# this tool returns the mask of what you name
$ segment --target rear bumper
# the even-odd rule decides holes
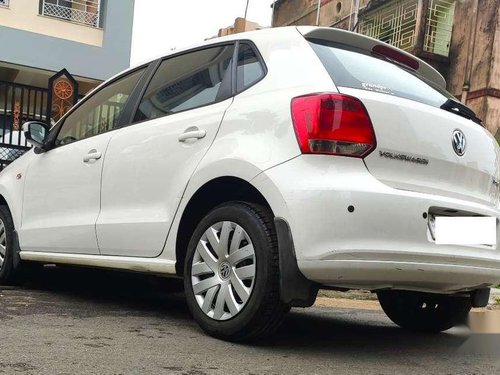
[[[500,217],[500,213],[496,208],[472,202],[439,196],[394,189],[380,182],[369,173],[361,159],[314,155],[304,155],[264,172],[257,183],[272,183],[280,193],[284,202],[275,214],[286,219],[291,228],[299,269],[308,279],[329,286],[375,289],[392,288],[442,292],[451,292],[474,289],[500,283],[500,252],[497,247],[448,246],[436,245],[430,235],[425,214],[433,207],[467,211],[486,216]],[[500,234],[497,229],[497,243],[500,243]]]
[[[372,290],[389,289],[398,289],[428,292],[453,293],[490,287],[499,283],[500,277],[500,269],[465,265],[430,263],[382,261],[366,260],[347,261],[336,260],[322,260],[318,261],[299,261],[298,264],[303,274],[321,284],[333,286],[340,286],[346,288],[363,288]],[[331,279],[334,274],[337,280]]]

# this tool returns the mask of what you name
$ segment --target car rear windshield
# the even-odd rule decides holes
[[[452,99],[451,95],[418,75],[392,62],[386,60],[381,56],[371,55],[351,47],[319,40],[308,40],[337,86],[353,88],[376,92],[400,97],[416,101],[437,107],[441,107],[448,99]]]

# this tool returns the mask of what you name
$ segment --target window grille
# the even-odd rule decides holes
[[[99,27],[100,19],[100,6],[101,0],[42,0],[41,13],[42,15],[54,17],[63,19],[83,24],[94,27]]]
[[[405,50],[409,50],[415,46],[416,38],[416,25],[418,9],[418,0],[405,0],[403,1],[394,1],[369,13],[361,20],[359,29],[362,34],[375,38]]]
[[[450,46],[452,31],[455,6],[455,0],[431,0],[430,3],[426,18],[426,30],[424,42],[424,51],[425,51],[445,56],[448,56]]]

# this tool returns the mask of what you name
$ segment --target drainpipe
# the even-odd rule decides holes
[[[466,105],[468,93],[470,91],[473,59],[475,45],[477,25],[478,9],[478,0],[474,0],[474,5],[471,10],[470,18],[472,21],[470,24],[469,38],[466,55],[467,55],[464,80],[461,97],[461,102]]]
[[[348,30],[351,31],[351,21],[353,13],[353,8],[354,0],[351,0],[351,4],[349,16],[349,21]]]
[[[317,13],[316,22],[316,26],[319,26],[320,20],[321,3],[321,0],[318,0],[317,7]]]
[[[353,30],[351,31],[357,31],[358,25],[359,10],[360,6],[360,0],[356,0],[355,5],[354,21],[353,26]]]

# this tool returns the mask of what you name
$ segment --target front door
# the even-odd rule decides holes
[[[99,254],[95,229],[95,225],[100,209],[100,189],[102,168],[107,148],[127,100],[144,71],[140,70],[112,82],[88,98],[71,112],[64,120],[62,126],[53,129],[53,149],[34,156],[26,174],[21,228],[19,234],[21,249],[25,251],[39,251],[84,254]]]

